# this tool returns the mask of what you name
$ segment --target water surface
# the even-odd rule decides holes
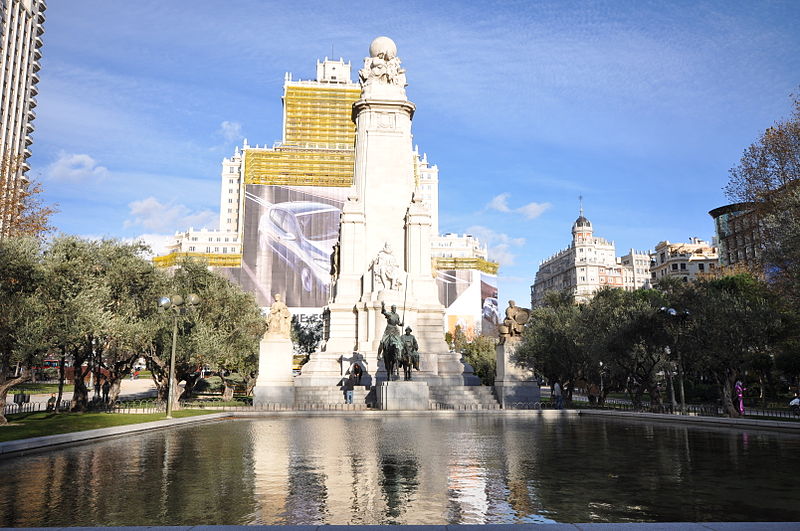
[[[738,431],[593,418],[528,418],[480,417],[441,418],[419,416],[378,418],[348,417],[230,420],[140,434],[0,462],[0,526],[67,526],[252,524],[447,524],[551,522],[693,521],[800,521],[800,487],[796,475],[800,467],[800,437],[773,433]]]

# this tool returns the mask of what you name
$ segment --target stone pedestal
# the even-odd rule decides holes
[[[430,397],[429,388],[427,382],[413,381],[384,381],[379,384],[377,391],[378,408],[384,410],[426,410],[430,409],[429,401]]]
[[[284,337],[266,336],[260,341],[259,356],[259,373],[254,392],[254,405],[279,404],[294,405],[294,380],[292,372],[293,356],[293,348],[291,340]]]
[[[519,408],[527,408],[540,400],[540,390],[532,371],[513,362],[513,355],[520,342],[519,337],[507,337],[504,342],[496,346],[496,376],[494,388],[498,400],[504,409]]]

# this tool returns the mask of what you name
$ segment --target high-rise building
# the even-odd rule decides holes
[[[717,267],[719,258],[717,248],[709,243],[693,236],[688,243],[671,243],[667,241],[659,242],[651,256],[651,277],[653,283],[667,277],[676,277],[686,281],[694,280],[699,276],[712,271]]]
[[[0,112],[0,158],[3,177],[0,181],[0,235],[5,233],[4,229],[11,221],[11,217],[17,209],[12,207],[19,201],[20,191],[28,184],[25,174],[30,168],[27,161],[31,154],[29,147],[32,142],[31,136],[35,114],[38,74],[40,63],[46,4],[44,0],[0,0],[0,13],[2,21],[0,28]]]
[[[594,236],[592,223],[584,216],[582,207],[580,214],[572,226],[572,244],[541,263],[535,277],[535,281],[531,288],[531,303],[533,307],[541,306],[548,291],[559,290],[567,290],[573,294],[577,302],[587,302],[600,288],[609,287],[630,290],[642,288],[649,283],[649,276],[646,265],[650,260],[649,252],[631,250],[625,257],[617,257],[614,242]]]
[[[761,237],[758,220],[753,203],[735,203],[713,209],[709,213],[714,220],[716,237],[718,245],[719,262],[723,266],[730,266],[737,264],[759,268],[763,267],[761,260]]]

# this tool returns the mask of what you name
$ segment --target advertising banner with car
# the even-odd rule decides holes
[[[254,293],[260,306],[270,306],[275,293],[284,294],[287,305],[294,308],[321,308],[327,303],[331,276],[331,254],[338,237],[340,212],[349,188],[333,187],[296,187],[252,184],[245,186],[242,269],[238,279],[243,288]]]

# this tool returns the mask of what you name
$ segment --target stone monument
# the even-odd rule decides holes
[[[359,75],[362,89],[361,98],[354,103],[352,114],[356,127],[354,182],[351,193],[343,207],[335,261],[330,301],[325,310],[325,337],[319,351],[312,354],[295,385],[335,385],[342,377],[341,361],[359,354],[375,382],[386,381],[386,372],[378,357],[379,344],[384,333],[385,321],[381,313],[382,307],[396,306],[401,326],[410,325],[415,331],[419,345],[420,369],[417,381],[437,385],[476,385],[480,379],[466,372],[458,354],[450,352],[444,340],[444,308],[439,300],[431,263],[431,214],[422,201],[415,176],[411,126],[415,106],[405,97],[406,78],[394,42],[387,37],[378,37],[372,43]]]
[[[254,405],[279,404],[292,405],[294,401],[294,384],[292,371],[293,357],[293,346],[290,338],[291,328],[291,314],[281,294],[275,294],[273,303],[266,317],[267,330],[260,342],[259,349],[259,365],[258,376],[254,390]]]
[[[518,364],[513,361],[514,354],[521,341],[521,335],[527,322],[530,318],[530,309],[517,307],[512,299],[505,313],[506,317],[499,329],[500,341],[496,347],[496,364],[495,393],[498,400],[503,408],[528,408],[540,399],[540,389],[531,370]]]

